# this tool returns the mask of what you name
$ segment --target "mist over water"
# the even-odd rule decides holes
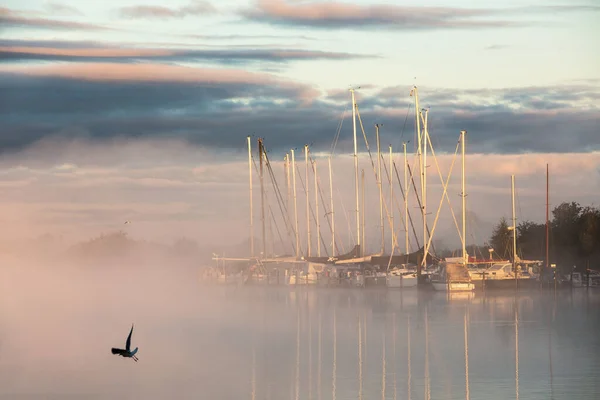
[[[597,334],[600,324],[600,293],[583,289],[537,292],[447,295],[411,290],[400,291],[278,287],[222,287],[199,284],[197,269],[159,256],[153,260],[108,262],[104,265],[69,262],[6,263],[0,271],[0,398],[44,398],[153,399],[197,397],[211,399],[417,399],[466,399],[465,324],[467,328],[469,399],[509,399],[518,397],[522,399],[588,399],[600,397],[600,338]],[[132,322],[135,326],[131,345],[138,348],[139,363],[110,354],[110,347],[123,347]],[[518,321],[518,365],[517,356],[515,317]]]

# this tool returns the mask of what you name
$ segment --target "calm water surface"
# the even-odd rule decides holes
[[[21,279],[22,291],[3,285],[0,321],[0,399],[65,399],[69,398],[128,399],[200,398],[209,399],[600,399],[600,291],[581,289],[559,291],[450,295],[412,290],[401,291],[270,287],[213,287],[200,285],[193,279],[176,281],[163,272],[154,272],[141,279],[134,274],[112,281],[99,274],[93,279],[81,273],[65,278],[46,275],[43,284],[29,291]],[[110,355],[110,347],[123,345],[132,322],[136,322],[132,344],[139,347],[139,363]],[[129,286],[136,278],[137,286]]]

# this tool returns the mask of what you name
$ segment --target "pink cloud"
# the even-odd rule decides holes
[[[30,54],[79,57],[121,57],[166,56],[175,54],[174,51],[163,49],[138,49],[116,48],[60,48],[38,47],[0,47],[0,52],[10,52]]]
[[[495,14],[494,10],[444,7],[413,7],[390,5],[371,5],[365,6],[333,1],[316,3],[293,4],[285,0],[259,0],[254,9],[246,11],[245,15],[251,18],[273,22],[318,26],[328,26],[335,27],[357,25],[388,25],[411,29],[445,27],[476,27],[513,25],[513,23],[506,21],[474,20],[466,18],[490,16]]]
[[[79,22],[30,17],[27,15],[35,15],[40,13],[28,13],[17,11],[4,7],[0,7],[0,26],[19,27],[41,28],[50,29],[66,29],[89,30],[108,30],[109,28],[95,24]]]

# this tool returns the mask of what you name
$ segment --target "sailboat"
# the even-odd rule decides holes
[[[462,199],[462,234],[461,238],[462,246],[462,257],[446,258],[444,262],[440,263],[438,271],[432,275],[430,281],[434,289],[438,291],[473,291],[475,286],[471,279],[467,266],[468,260],[468,255],[466,249],[466,192],[465,188],[466,184],[465,175],[465,143],[466,131],[462,130],[461,135],[462,161],[462,172],[461,177],[462,191],[461,195]]]
[[[533,267],[523,270],[522,265],[527,266],[533,264],[539,264],[539,261],[533,261],[521,260],[517,254],[517,233],[515,203],[515,176],[511,174],[512,221],[512,225],[508,228],[512,233],[512,261],[499,263],[493,265],[486,270],[484,284],[486,289],[499,289],[527,287],[535,287],[539,285],[538,279],[532,272]]]

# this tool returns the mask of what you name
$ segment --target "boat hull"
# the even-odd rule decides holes
[[[486,290],[489,289],[513,289],[540,288],[540,282],[536,279],[521,279],[509,278],[507,279],[487,279],[482,281],[483,286]]]
[[[418,284],[418,280],[416,276],[408,275],[410,276],[391,275],[386,278],[386,284],[388,288],[399,288],[416,287]]]
[[[471,282],[449,282],[432,281],[431,284],[436,291],[455,292],[469,292],[475,290],[475,285]]]

